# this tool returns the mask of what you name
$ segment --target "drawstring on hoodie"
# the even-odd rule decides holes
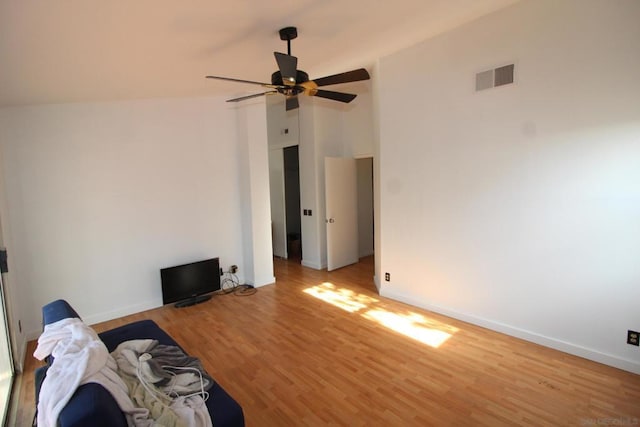
[[[144,371],[150,371],[148,364],[148,361],[152,359],[152,356],[148,353],[143,353],[138,358],[138,363],[136,369],[136,375],[138,379],[147,392],[159,403],[165,408],[169,408],[169,406],[163,402],[162,398],[171,400],[172,396],[177,397],[181,396],[185,398],[201,395],[203,403],[207,401],[209,397],[209,393],[204,390],[204,382],[202,373],[196,368],[190,367],[162,366],[163,369],[170,369],[190,371],[197,373],[200,381],[200,392],[192,393],[188,395],[179,395],[173,391],[176,381],[177,376],[176,373],[169,370],[168,371],[173,377],[170,390],[165,393],[157,389],[153,384],[148,382],[145,377]]]

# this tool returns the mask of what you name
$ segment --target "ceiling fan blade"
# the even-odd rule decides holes
[[[371,79],[370,76],[366,69],[362,68],[360,69],[354,70],[321,78],[312,80],[318,87],[323,86],[345,83]]]
[[[238,79],[225,77],[215,76],[206,76],[206,78],[221,80],[236,82],[243,83],[258,85],[265,87],[272,88],[277,88],[281,86],[266,83],[247,80]]]
[[[314,93],[310,95],[328,99],[348,103],[355,99],[357,95],[346,93],[330,91],[323,90],[317,89]]]
[[[291,96],[286,98],[286,110],[287,111],[299,108],[299,102],[297,96]]]
[[[287,86],[293,86],[296,84],[297,68],[297,57],[280,53],[281,52],[274,52],[275,57],[282,77],[283,84]]]
[[[277,93],[277,91],[269,91],[267,92],[266,92],[240,97],[228,100],[225,102],[237,102],[249,99],[255,98],[266,95]]]

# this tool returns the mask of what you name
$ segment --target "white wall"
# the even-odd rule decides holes
[[[269,187],[269,176],[267,114],[267,107],[263,98],[258,98],[248,102],[238,104],[236,108],[237,142],[240,154],[240,162],[239,166],[242,218],[242,231],[241,236],[244,243],[244,258],[246,269],[246,283],[258,287],[275,283],[273,264]]]
[[[334,102],[316,98],[300,97],[299,117],[300,129],[299,155],[300,169],[301,209],[312,209],[312,216],[301,216],[303,258],[302,265],[320,270],[327,267],[326,243],[324,161],[325,157],[343,157],[345,150],[344,136],[342,123],[343,105]]]
[[[356,88],[345,90],[349,92],[357,93],[357,98],[346,106],[342,118],[342,127],[344,136],[345,148],[345,156],[356,158],[368,158],[374,156],[374,125],[373,112],[372,81],[359,82]]]
[[[391,272],[392,282],[382,284],[382,294],[639,373],[639,349],[626,344],[626,329],[640,329],[640,261],[640,56],[638,52],[640,3],[634,0],[617,2],[536,0],[522,2],[379,61],[382,272]],[[516,61],[516,84],[474,93],[474,73]]]
[[[318,223],[314,220],[318,214],[317,203],[317,188],[316,184],[317,176],[315,156],[316,152],[314,138],[314,118],[312,101],[305,97],[299,97],[300,107],[298,111],[299,117],[299,150],[300,180],[300,196],[301,210],[311,209],[313,216],[301,216],[302,265],[321,270]]]
[[[270,213],[271,211],[271,227],[273,255],[287,259],[287,242],[285,186],[284,157],[282,148],[271,148],[268,155],[269,167]]]
[[[374,197],[373,166],[375,159],[375,147],[374,142],[375,126],[373,106],[373,81],[358,82],[358,88],[352,92],[359,94],[346,108],[342,118],[345,148],[345,157],[352,157],[358,159],[358,215],[359,257],[368,256],[374,254]],[[373,75],[373,70],[368,71]]]
[[[298,144],[299,135],[298,110],[296,109],[287,111],[285,105],[285,97],[278,95],[266,96],[267,121],[268,135],[268,144],[270,148],[281,148],[296,145]]]
[[[41,330],[41,306],[57,298],[66,298],[89,323],[100,321],[162,305],[159,268],[218,255],[224,268],[237,263],[243,276],[243,261],[239,159],[236,130],[235,112],[219,99],[198,99],[133,101],[96,104],[74,104],[4,109],[0,111],[0,138],[7,198],[7,213],[11,226],[11,283],[20,288],[22,297],[16,311],[24,327],[32,336]]]

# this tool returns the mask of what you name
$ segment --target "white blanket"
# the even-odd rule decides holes
[[[46,326],[38,341],[38,346],[33,355],[40,361],[50,354],[54,357],[54,362],[48,369],[40,391],[37,422],[39,427],[55,427],[60,412],[66,405],[77,388],[82,384],[92,382],[100,384],[111,393],[126,416],[129,426],[151,426],[153,421],[148,419],[148,413],[146,409],[134,407],[125,384],[116,372],[117,364],[95,332],[78,318],[67,318]]]

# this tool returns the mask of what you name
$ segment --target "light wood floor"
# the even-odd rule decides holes
[[[640,376],[582,359],[380,297],[372,284],[373,268],[371,259],[365,259],[358,264],[330,273],[308,269],[282,260],[275,260],[277,285],[261,287],[253,296],[216,295],[211,301],[181,310],[168,306],[96,325],[98,332],[147,317],[154,320],[189,352],[202,360],[206,369],[243,407],[248,426],[339,425],[360,426],[482,426],[640,425]],[[29,426],[34,413],[33,374],[36,362],[28,356],[20,392],[16,426]],[[30,342],[28,354],[32,354],[35,344]]]

